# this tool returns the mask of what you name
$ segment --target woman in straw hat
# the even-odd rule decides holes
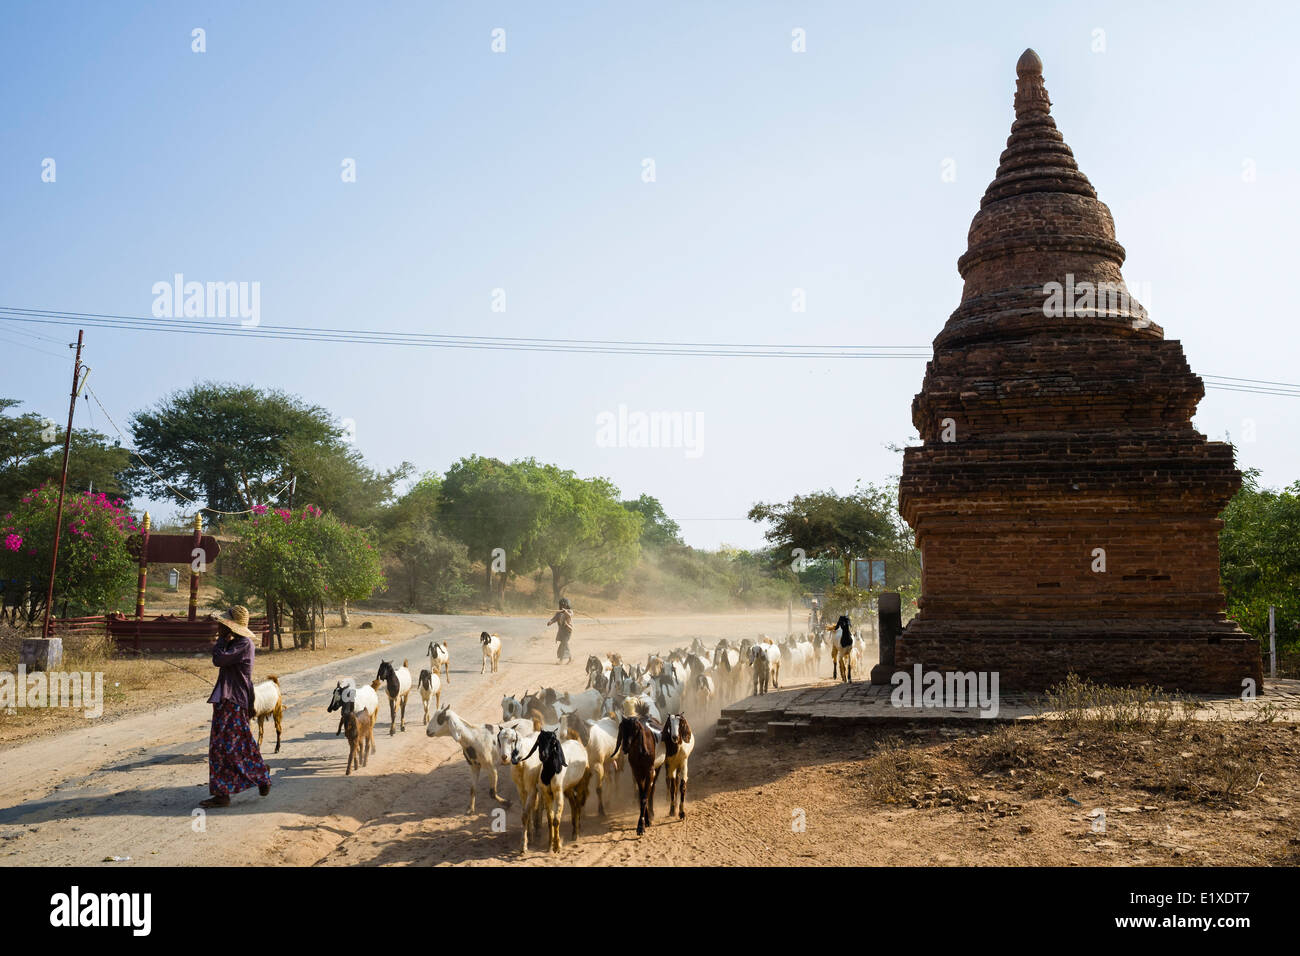
[[[216,618],[219,630],[211,661],[221,670],[209,701],[213,706],[209,752],[210,798],[199,803],[203,808],[228,807],[231,795],[256,786],[263,797],[270,790],[270,772],[252,735],[249,719],[254,714],[254,696],[252,673],[254,656],[253,633],[248,627],[249,613],[244,606],[235,606]]]

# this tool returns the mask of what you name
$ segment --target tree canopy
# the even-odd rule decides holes
[[[799,495],[784,503],[756,503],[747,514],[750,520],[767,523],[765,538],[771,543],[776,561],[789,563],[798,556],[796,549],[802,550],[804,558],[831,558],[840,562],[844,570],[844,582],[849,583],[851,560],[856,557],[874,557],[896,549],[899,542],[899,523],[894,497],[890,491],[868,484],[855,488],[854,494],[842,496],[830,491]]]
[[[1300,651],[1300,481],[1280,491],[1259,487],[1257,470],[1245,473],[1242,487],[1223,511],[1224,526],[1220,535],[1221,578],[1228,604],[1227,614],[1267,646],[1269,605],[1275,606],[1279,653]]]
[[[9,511],[25,494],[46,483],[59,481],[62,465],[62,448],[66,427],[34,412],[12,415],[3,413],[21,404],[15,400],[0,398],[0,512]],[[103,492],[113,499],[128,498],[127,474],[130,458],[128,450],[108,442],[106,436],[90,429],[73,428],[67,485],[70,490]]]
[[[220,511],[242,511],[269,501],[293,475],[292,454],[313,446],[343,451],[342,431],[327,411],[277,390],[263,391],[250,386],[205,382],[177,392],[134,416],[130,425],[136,449],[162,477],[138,464],[131,473],[136,488],[154,498],[172,498],[168,483],[189,497]]]
[[[529,477],[529,484],[543,493],[545,502],[540,522],[524,548],[525,565],[545,567],[551,570],[553,598],[557,601],[575,580],[595,585],[608,584],[618,580],[635,563],[640,551],[639,542],[643,521],[641,514],[625,508],[619,500],[617,487],[604,478],[582,479],[553,465],[538,465],[531,460],[517,464]]]
[[[643,520],[640,542],[643,547],[656,547],[660,548],[675,545],[681,546],[680,526],[669,518],[659,500],[649,494],[642,494],[638,499],[623,501],[623,507],[642,516]]]

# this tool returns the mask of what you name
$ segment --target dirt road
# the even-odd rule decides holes
[[[404,731],[390,737],[386,701],[376,728],[377,751],[365,769],[345,778],[346,744],[325,706],[338,675],[372,679],[380,659],[409,659],[413,670],[421,667],[429,639],[449,640],[453,667],[442,701],[471,721],[500,720],[500,697],[546,686],[577,690],[586,684],[581,665],[587,654],[617,650],[631,657],[686,644],[697,634],[711,646],[719,639],[782,633],[785,614],[591,620],[581,618],[573,643],[574,665],[555,664],[553,636],[538,619],[436,616],[418,618],[430,632],[382,650],[293,674],[282,681],[286,699],[285,738],[277,756],[269,739],[264,747],[274,777],[271,795],[261,799],[254,790],[235,797],[230,808],[204,813],[196,806],[207,794],[206,754],[210,707],[196,682],[194,702],[89,727],[83,732],[39,740],[0,752],[0,865],[87,865],[112,857],[130,857],[114,865],[356,864],[518,863],[519,827],[517,804],[509,809],[505,833],[493,828],[492,803],[483,787],[475,815],[467,815],[469,775],[457,744],[425,736],[419,698],[413,692]],[[566,819],[564,863],[672,862],[681,851],[708,856],[706,831],[691,820],[671,823],[675,838],[637,842],[626,782],[619,803],[604,820],[596,817],[593,794],[582,842],[572,847]],[[481,674],[477,635],[484,629],[502,634],[504,645],[499,674]],[[524,863],[552,863],[546,853],[530,853]],[[659,813],[666,817],[667,793],[659,792]],[[505,775],[501,792],[513,799],[513,786]],[[273,665],[263,658],[258,673]]]

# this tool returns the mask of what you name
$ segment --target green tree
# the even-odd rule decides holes
[[[850,570],[852,558],[873,556],[896,549],[899,543],[899,523],[894,496],[887,490],[868,484],[856,487],[853,495],[841,496],[831,491],[796,496],[787,503],[757,503],[749,510],[748,519],[768,524],[764,537],[772,544],[774,560],[789,563],[799,556],[796,549],[801,550],[804,558],[826,557],[836,560],[842,565],[844,583],[851,584]]]
[[[391,576],[403,595],[407,608],[441,614],[449,611],[472,592],[467,580],[471,567],[465,545],[441,533],[435,521],[427,516],[420,516],[412,521],[403,523],[386,538],[385,549],[396,566]]]
[[[622,502],[625,509],[641,514],[643,521],[640,542],[643,547],[659,548],[683,544],[680,534],[680,526],[669,518],[657,498],[643,493],[638,499]]]
[[[525,566],[545,566],[551,570],[553,597],[557,603],[566,588],[578,581],[594,585],[615,583],[635,564],[640,553],[639,540],[644,519],[640,513],[625,508],[618,498],[618,489],[604,478],[581,479],[552,465],[538,465],[530,460],[520,465],[530,477],[530,486],[544,494],[545,502],[540,526],[524,547]]]
[[[324,408],[309,405],[281,391],[264,391],[248,386],[205,382],[176,393],[134,416],[130,426],[137,451],[163,478],[159,478],[141,464],[132,469],[133,487],[156,499],[172,498],[168,484],[211,508],[223,511],[242,511],[270,500],[293,475],[293,455],[312,445],[339,452],[344,450],[343,431]]]
[[[1227,613],[1267,648],[1269,606],[1274,605],[1279,654],[1300,653],[1300,481],[1280,491],[1259,487],[1257,469],[1245,473],[1242,486],[1221,514],[1225,525],[1220,534],[1221,580],[1227,600]]]
[[[32,489],[51,481],[57,482],[61,475],[64,427],[33,412],[10,416],[4,412],[21,404],[14,400],[0,398],[0,512],[9,510]],[[112,499],[129,497],[125,476],[129,469],[130,455],[127,450],[108,442],[106,436],[90,429],[74,429],[71,438],[67,489],[79,492],[92,490],[105,493]]]
[[[60,616],[94,614],[120,609],[133,593],[137,563],[128,550],[128,539],[137,531],[133,517],[123,509],[121,500],[99,493],[65,493],[62,527],[54,587],[55,609]],[[59,488],[51,482],[22,497],[12,510],[0,516],[0,580],[4,585],[4,604],[16,618],[31,624],[44,615],[50,560],[53,547]]]
[[[295,647],[307,640],[315,647],[317,611],[336,606],[344,613],[348,602],[360,601],[386,585],[379,554],[366,532],[350,526],[310,505],[298,512],[255,506],[253,516],[232,522],[228,531],[236,536],[233,578],[237,586],[262,594],[269,610],[277,604],[289,608],[293,622]]]
[[[433,473],[425,473],[417,483],[383,513],[383,547],[390,564],[390,578],[403,596],[405,606],[413,610],[446,613],[473,591],[467,582],[471,569],[466,546],[443,532],[438,519],[441,502],[441,478]]]
[[[405,462],[397,468],[384,472],[375,471],[368,466],[359,451],[347,444],[312,442],[296,439],[289,439],[284,442],[287,472],[296,478],[295,500],[310,501],[349,524],[371,526],[379,522],[383,509],[394,500],[396,484],[410,475],[412,466]]]
[[[484,563],[487,592],[493,593],[493,552],[499,548],[505,553],[506,569],[502,581],[502,597],[505,579],[526,573],[537,565],[526,556],[525,548],[541,527],[547,496],[547,491],[534,485],[535,470],[531,461],[507,464],[495,459],[474,455],[455,462],[442,479],[438,506],[441,524],[467,547],[470,559]]]

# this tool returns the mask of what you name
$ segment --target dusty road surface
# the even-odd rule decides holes
[[[499,791],[512,800],[504,833],[483,785],[474,815],[466,814],[470,777],[459,747],[448,739],[426,737],[418,694],[410,695],[405,731],[390,737],[386,700],[375,731],[377,750],[365,768],[345,778],[346,740],[335,736],[337,718],[324,710],[337,677],[373,678],[380,659],[408,659],[414,673],[423,665],[429,640],[449,640],[452,666],[442,701],[474,723],[500,719],[500,697],[546,686],[578,691],[586,684],[582,664],[588,654],[618,650],[630,658],[687,644],[698,634],[710,647],[719,639],[783,633],[785,613],[593,620],[580,617],[572,645],[575,664],[556,665],[552,629],[543,628],[544,619],[432,616],[418,618],[430,632],[382,650],[292,674],[282,680],[286,701],[285,736],[278,756],[270,737],[263,747],[273,774],[273,791],[264,799],[251,790],[235,797],[230,808],[202,813],[196,806],[207,794],[206,754],[210,711],[204,686],[181,674],[177,679],[193,683],[195,701],[0,750],[0,865],[83,865],[130,857],[113,865],[368,864],[518,863],[520,838],[518,806],[508,773],[503,773]],[[607,818],[597,818],[594,793],[584,819],[584,839],[572,846],[566,812],[563,863],[677,862],[762,862],[762,847],[730,846],[693,820],[667,822],[667,794],[662,780],[657,797],[660,822],[651,840],[637,841],[630,781],[625,779]],[[478,635],[484,629],[502,634],[504,646],[499,673],[480,675]],[[692,763],[692,788],[708,779],[705,750]],[[526,863],[553,863],[546,852],[529,852]],[[259,657],[258,675],[271,672],[273,658]]]

